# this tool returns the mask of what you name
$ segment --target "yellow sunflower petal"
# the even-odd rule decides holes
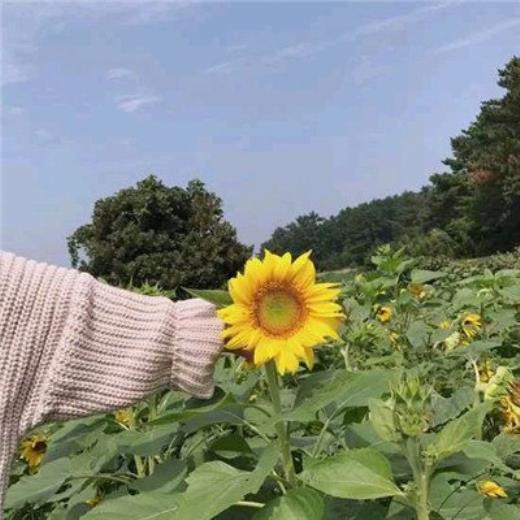
[[[312,347],[310,348],[304,348],[304,353],[303,360],[308,368],[311,370],[313,368],[315,361],[314,351]]]
[[[229,292],[234,302],[240,303],[244,305],[250,305],[252,295],[247,283],[247,280],[242,276],[238,276],[229,280],[228,285]]]
[[[267,338],[262,338],[255,349],[254,354],[254,361],[255,365],[260,366],[264,364],[272,359],[279,354],[281,348],[280,341]]]
[[[282,256],[277,258],[273,273],[274,277],[279,280],[284,280],[287,276],[289,272],[291,265],[292,258],[290,253],[286,253]]]
[[[295,284],[301,289],[305,289],[312,285],[315,281],[316,273],[315,268],[313,262],[309,260],[310,251],[298,257],[292,265],[292,279]]]
[[[299,364],[298,359],[294,353],[289,349],[282,349],[275,359],[276,364],[279,374],[294,373],[298,370]]]

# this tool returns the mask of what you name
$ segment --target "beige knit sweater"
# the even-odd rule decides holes
[[[221,348],[220,334],[221,324],[212,305],[201,300],[193,300],[175,303],[166,298],[143,296],[103,284],[88,274],[35,262],[0,251],[0,520],[2,516],[2,505],[8,482],[9,467],[16,452],[18,442],[29,430],[46,421],[78,417],[128,406],[164,386],[181,389],[197,397],[208,398],[214,393],[213,368]]]

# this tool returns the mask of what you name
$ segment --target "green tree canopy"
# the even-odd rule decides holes
[[[520,243],[520,58],[514,57],[499,73],[498,85],[505,89],[505,95],[499,99],[492,99],[482,103],[481,110],[476,119],[462,134],[452,139],[453,158],[448,159],[444,162],[451,168],[453,177],[463,176],[471,192],[462,207],[462,214],[471,221],[478,254],[485,254],[501,251],[509,250]]]
[[[222,202],[215,194],[207,191],[203,183],[198,180],[191,181],[186,188],[166,186],[154,176],[149,176],[132,187],[120,191],[112,196],[96,201],[91,222],[80,227],[68,238],[68,246],[73,266],[102,278],[113,285],[141,285],[145,283],[158,284],[165,289],[172,289],[180,285],[197,288],[219,287],[242,267],[244,262],[252,253],[252,249],[243,245],[237,240],[236,231],[223,217]]]

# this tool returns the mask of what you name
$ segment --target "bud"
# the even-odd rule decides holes
[[[461,344],[461,334],[458,332],[453,332],[452,334],[447,337],[444,341],[446,351],[449,352],[453,350]]]
[[[397,430],[401,432],[406,436],[412,437],[417,436],[428,429],[429,421],[429,409],[430,389],[425,387],[417,376],[412,378],[405,376],[399,385],[392,390],[392,396],[394,403],[394,422]]]

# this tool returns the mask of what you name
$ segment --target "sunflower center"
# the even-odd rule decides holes
[[[255,314],[258,325],[268,333],[274,336],[285,336],[298,329],[304,317],[305,310],[302,301],[298,294],[285,287],[276,285],[266,287],[259,293],[255,308]]]
[[[45,441],[36,441],[32,446],[34,451],[38,453],[45,453],[46,451],[47,445]]]

